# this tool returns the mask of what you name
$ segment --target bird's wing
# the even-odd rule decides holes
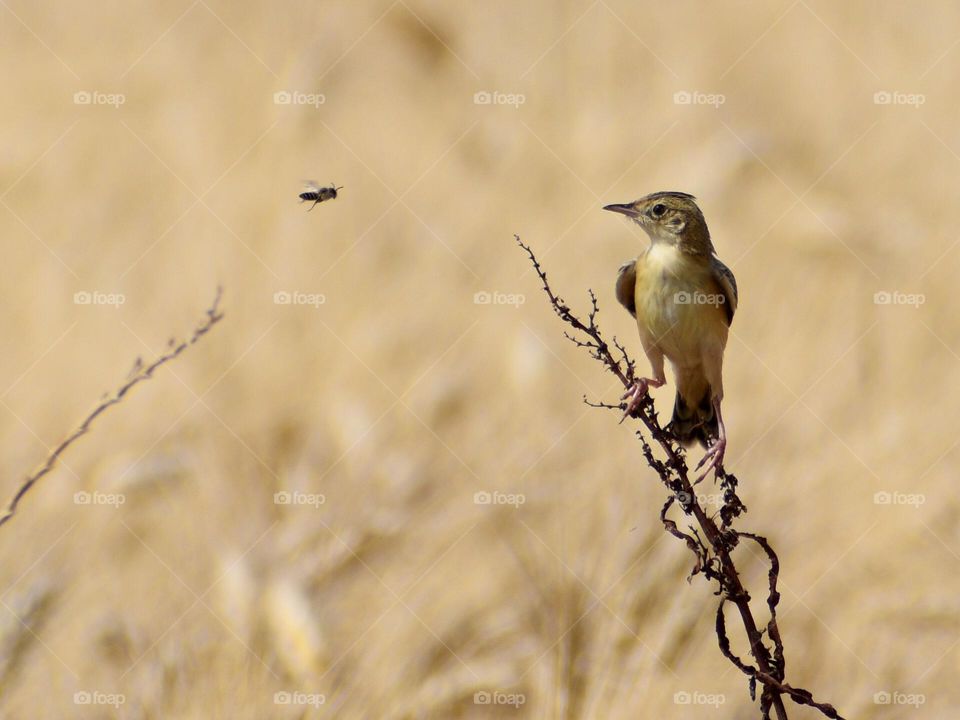
[[[725,297],[725,307],[727,319],[727,325],[730,326],[738,304],[738,291],[735,277],[731,270],[722,262],[714,256],[711,260],[711,268],[713,276]]]
[[[636,318],[635,283],[636,285],[636,257],[634,259],[623,264],[619,269],[615,289],[617,300]]]

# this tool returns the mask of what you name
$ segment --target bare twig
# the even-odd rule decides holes
[[[75,442],[89,431],[95,421],[111,407],[122,402],[132,389],[141,383],[152,378],[154,371],[175,359],[187,349],[196,343],[218,322],[224,317],[219,307],[223,289],[218,287],[212,304],[206,311],[204,319],[188,339],[177,341],[171,338],[167,351],[145,366],[141,358],[137,358],[127,380],[111,394],[106,396],[84,419],[76,428],[51,451],[42,465],[32,474],[26,478],[8,502],[0,518],[0,526],[9,521],[15,514],[21,500],[41,478],[52,470],[63,453]]]
[[[646,461],[671,493],[659,514],[665,530],[685,543],[696,558],[690,577],[701,574],[709,581],[717,583],[720,598],[716,618],[716,629],[720,650],[748,679],[751,698],[755,699],[757,682],[761,685],[760,703],[761,717],[769,719],[771,708],[779,720],[787,720],[784,695],[797,703],[815,708],[828,718],[844,720],[830,704],[816,702],[809,691],[793,687],[786,683],[784,649],[777,622],[779,560],[766,538],[756,534],[734,530],[731,524],[747,510],[737,495],[738,479],[718,464],[715,475],[723,491],[723,502],[719,511],[720,525],[701,505],[689,476],[683,449],[659,423],[652,398],[647,394],[633,416],[641,421],[643,428],[637,431]],[[581,321],[552,289],[532,249],[515,236],[518,244],[528,255],[555,313],[574,330],[563,334],[576,345],[585,349],[620,380],[625,388],[632,387],[635,377],[635,365],[622,345],[613,339],[615,354],[602,336],[596,321],[599,310],[595,294],[589,290],[590,308],[586,322]],[[769,616],[765,631],[773,646],[768,648],[750,607],[750,595],[742,583],[732,555],[742,537],[754,542],[762,549],[769,563],[767,605]],[[728,601],[738,610],[754,663],[750,664],[732,652],[726,630],[724,607]],[[696,523],[685,532],[667,515],[675,503]],[[622,412],[626,405],[583,399],[588,405]],[[656,456],[647,434],[663,453],[665,460]]]

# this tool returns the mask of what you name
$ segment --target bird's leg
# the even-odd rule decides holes
[[[694,484],[701,482],[711,470],[715,468],[722,463],[724,456],[726,445],[726,432],[720,409],[720,399],[716,397],[712,401],[718,424],[718,436],[706,452],[696,468],[698,470],[705,465],[705,468],[703,472]]]
[[[619,423],[621,423],[638,409],[645,395],[647,395],[649,388],[657,388],[664,384],[664,380],[652,378],[640,378],[635,380],[633,384],[621,398],[623,400],[630,398],[627,404],[626,409]]]

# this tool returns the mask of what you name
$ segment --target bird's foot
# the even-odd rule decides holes
[[[721,465],[724,457],[726,445],[726,437],[721,434],[708,449],[698,464],[695,469],[698,470],[704,466],[704,471],[697,479],[694,484],[696,484],[704,480],[711,470],[715,470],[717,466]]]
[[[655,380],[648,378],[640,378],[635,380],[633,386],[628,389],[620,399],[623,400],[630,398],[627,403],[625,411],[619,423],[621,423],[628,417],[634,414],[642,403],[643,399],[648,393],[650,387],[659,387],[661,383]]]

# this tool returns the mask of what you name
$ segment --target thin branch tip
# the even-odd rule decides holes
[[[167,344],[167,351],[146,365],[141,357],[137,357],[124,382],[115,391],[105,393],[96,407],[86,415],[82,422],[53,449],[38,469],[24,480],[10,498],[6,506],[0,513],[0,527],[12,519],[16,513],[20,502],[39,480],[54,469],[58,460],[66,450],[78,440],[89,432],[95,421],[111,407],[122,402],[134,387],[152,378],[154,371],[177,358],[189,347],[193,345],[205,335],[225,316],[218,306],[222,296],[222,287],[218,286],[212,303],[205,312],[206,317],[197,327],[189,338],[178,343],[175,338],[171,338]]]

